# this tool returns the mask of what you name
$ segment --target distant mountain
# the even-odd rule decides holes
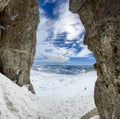
[[[72,74],[70,75],[76,75],[76,74],[88,72],[94,70],[92,66],[86,65],[33,65],[32,69],[34,70],[38,70],[44,72],[52,73],[61,74],[70,74],[68,75]]]

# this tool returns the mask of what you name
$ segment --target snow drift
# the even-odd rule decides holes
[[[21,88],[19,87],[6,77],[4,75],[0,74],[0,119],[29,119],[27,118],[32,119],[38,119],[39,115],[40,117],[39,111],[40,105],[38,105],[38,101],[37,97],[32,94],[28,91],[27,90],[26,88]]]

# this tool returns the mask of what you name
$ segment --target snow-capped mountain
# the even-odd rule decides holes
[[[59,74],[74,75],[82,73],[87,73],[85,72],[93,71],[94,70],[92,66],[86,65],[33,65],[32,69],[35,70],[41,71],[42,72],[46,72]]]

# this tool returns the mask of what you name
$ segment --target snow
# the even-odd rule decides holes
[[[50,108],[55,111],[58,110],[59,114],[59,115],[56,115],[56,119],[75,119],[79,119],[88,112],[94,108],[95,108],[93,95],[94,89],[94,85],[97,78],[96,72],[94,71],[93,71],[86,73],[82,73],[78,75],[64,75],[52,73],[41,72],[36,70],[32,70],[31,73],[31,80],[33,84],[36,94],[37,95],[40,97],[45,97],[49,99],[49,105],[51,105]],[[52,116],[51,119],[54,119]],[[59,117],[60,114],[61,117]],[[96,119],[96,117],[94,118]],[[47,105],[47,102],[46,103]]]
[[[95,79],[96,80],[97,79],[96,72],[94,71],[77,75],[64,75],[51,73],[47,73],[39,71],[32,70],[31,73],[31,80],[35,89],[36,95],[31,94],[25,87],[20,88],[6,77],[4,75],[0,74],[0,119],[81,119],[81,117],[94,108],[95,108],[93,96]],[[100,118],[96,115],[93,115],[95,116],[90,118],[92,119],[98,119]]]
[[[97,78],[96,76],[96,72],[95,71],[87,72],[89,73],[84,73],[77,75],[63,75],[51,73],[47,73],[38,71],[31,71],[31,80],[34,86],[36,94],[39,96],[46,96],[50,95],[63,96],[61,97],[65,96],[66,97],[79,95],[84,96],[82,95],[87,96],[90,94],[93,94],[94,88],[94,84]]]
[[[99,116],[95,116],[91,118],[89,119],[99,119]]]
[[[28,119],[33,119],[34,116],[34,119],[37,119],[39,116],[39,111],[40,105],[37,104],[38,100],[39,99],[28,91],[27,90],[26,88],[21,88],[19,87],[11,81],[6,77],[4,75],[0,74],[0,119],[26,119],[30,118]]]

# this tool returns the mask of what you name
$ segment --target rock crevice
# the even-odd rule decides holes
[[[93,52],[96,59],[96,63],[94,66],[97,71],[98,78],[95,85],[95,91],[94,95],[95,99],[95,103],[97,107],[101,119],[119,119],[120,117],[120,66],[120,1],[118,0],[70,0],[70,10],[74,13],[78,13],[86,29],[86,34],[84,42],[84,44],[88,45],[88,48]]]

